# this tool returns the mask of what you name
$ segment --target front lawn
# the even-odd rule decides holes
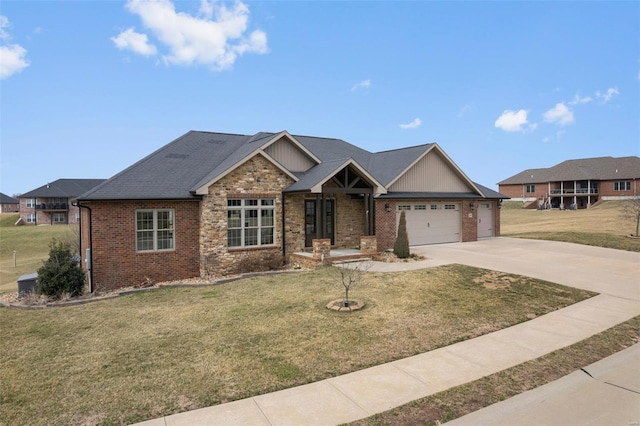
[[[507,327],[590,297],[593,293],[527,278],[457,265],[452,265],[424,270],[391,274],[369,273],[351,295],[367,304],[364,309],[350,314],[326,310],[326,303],[341,296],[340,284],[330,268],[317,271],[261,276],[217,286],[170,288],[149,291],[79,306],[26,311],[1,308],[0,316],[0,424],[124,424],[234,400],[327,378],[427,351]]]

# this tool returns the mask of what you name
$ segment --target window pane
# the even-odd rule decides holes
[[[245,206],[257,206],[258,204],[258,200],[256,199],[247,199],[249,200],[245,200]]]
[[[153,231],[137,231],[137,251],[153,250]]]
[[[241,245],[241,229],[229,229],[228,232],[228,247],[240,247]]]
[[[273,228],[265,228],[261,229],[261,244],[264,245],[269,245],[274,243],[273,232]]]
[[[160,230],[169,229],[173,229],[173,216],[172,211],[157,211],[157,229]]]
[[[261,226],[266,227],[272,227],[274,224],[274,211],[270,209],[268,210],[262,210],[261,213]]]
[[[233,207],[241,206],[241,200],[231,199],[232,200],[228,200],[227,203],[228,206]]]
[[[136,230],[146,230],[153,229],[153,211],[144,211],[142,212],[137,212],[137,223]]]
[[[273,206],[275,201],[274,199],[264,199],[266,200],[261,200],[261,205],[266,206]]]
[[[232,229],[233,228],[241,228],[242,225],[241,220],[241,210],[229,210],[228,213],[228,228]]]
[[[258,225],[258,210],[254,209],[249,209],[251,210],[245,210],[245,227],[257,227]]]
[[[245,238],[244,245],[247,246],[254,246],[258,244],[258,229],[256,228],[252,228],[250,229],[245,229]]]
[[[158,231],[157,240],[157,246],[158,244],[157,250],[162,250],[173,249],[173,231]]]

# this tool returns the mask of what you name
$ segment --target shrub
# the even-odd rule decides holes
[[[394,245],[393,251],[396,256],[403,259],[410,256],[409,244],[406,226],[406,222],[405,211],[401,211],[398,229],[398,233],[396,241]]]
[[[85,275],[80,265],[79,257],[73,255],[69,243],[53,239],[49,245],[49,257],[38,270],[37,287],[38,292],[45,295],[56,298],[60,298],[65,292],[74,297],[82,293],[85,282]]]

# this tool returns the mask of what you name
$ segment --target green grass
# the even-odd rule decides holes
[[[273,391],[327,378],[430,350],[497,330],[591,297],[590,293],[532,279],[457,265],[392,274],[368,273],[351,296],[367,303],[364,309],[349,314],[327,310],[325,304],[343,294],[338,278],[330,268],[316,271],[254,277],[223,285],[153,290],[73,307],[38,310],[0,309],[0,424],[124,424]]]
[[[42,261],[48,257],[49,242],[54,238],[70,241],[77,238],[77,225],[58,225],[52,226],[48,225],[36,226],[13,226],[19,217],[17,213],[8,214],[0,214],[0,293],[13,291],[17,291],[17,279],[22,275],[35,272],[42,265]],[[16,260],[14,268],[14,250],[16,254]]]

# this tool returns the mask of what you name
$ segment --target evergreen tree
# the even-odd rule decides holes
[[[410,255],[409,244],[406,226],[406,222],[405,211],[401,211],[396,242],[395,242],[393,251],[396,256],[400,258],[408,258]]]
[[[49,257],[38,270],[37,287],[38,293],[57,298],[60,298],[64,293],[68,293],[73,297],[77,296],[82,293],[85,282],[85,275],[80,265],[79,256],[74,256],[68,243],[53,239],[49,245]]]

